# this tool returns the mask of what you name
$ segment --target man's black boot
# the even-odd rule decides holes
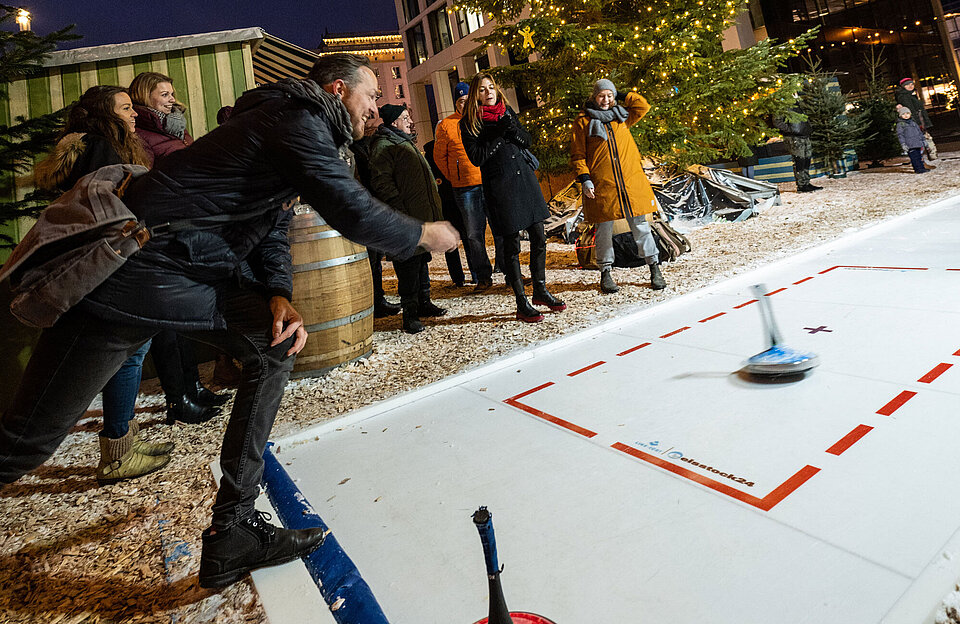
[[[401,305],[389,302],[385,297],[375,298],[374,307],[374,318],[383,318],[395,315],[401,311]]]
[[[199,424],[207,421],[220,414],[221,408],[217,406],[209,406],[201,405],[194,402],[189,396],[185,395],[176,399],[167,398],[167,402],[166,423],[171,425],[177,422],[188,424]]]
[[[409,334],[416,334],[424,331],[425,327],[420,320],[418,312],[418,307],[416,303],[408,302],[402,303],[402,327],[403,331]]]
[[[217,394],[202,385],[201,381],[196,381],[192,398],[198,405],[209,407],[212,406],[220,406],[226,403],[230,400],[230,396],[225,394]]]
[[[252,570],[281,564],[309,554],[323,543],[326,531],[321,528],[289,530],[269,524],[270,514],[254,510],[251,514],[229,529],[218,531],[213,535],[208,528],[202,535],[202,547],[199,576],[199,585],[204,588],[221,588],[236,582]]]

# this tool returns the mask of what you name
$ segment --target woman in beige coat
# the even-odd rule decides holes
[[[574,123],[571,153],[572,162],[583,188],[583,209],[585,221],[596,224],[596,254],[601,273],[601,290],[605,293],[613,293],[619,290],[611,275],[614,258],[612,239],[614,220],[627,219],[638,246],[638,251],[650,268],[652,289],[658,290],[666,287],[659,265],[657,245],[650,227],[643,216],[657,211],[655,197],[643,169],[639,152],[629,129],[649,111],[650,107],[646,100],[635,92],[628,92],[622,106],[616,103],[617,91],[611,80],[601,79],[595,83],[593,93]]]

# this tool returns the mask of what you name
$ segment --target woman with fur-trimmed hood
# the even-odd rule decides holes
[[[82,177],[104,166],[127,163],[146,166],[149,160],[140,140],[135,133],[136,113],[126,89],[114,86],[94,86],[87,90],[69,110],[66,124],[55,147],[47,157],[35,167],[35,183],[38,188],[55,191],[67,191]],[[152,444],[137,439],[139,427],[133,415],[140,382],[142,363],[150,343],[148,342],[128,358],[103,389],[103,429],[99,436],[101,459],[95,475],[100,483],[110,483],[147,474],[165,466],[170,460],[173,443]]]

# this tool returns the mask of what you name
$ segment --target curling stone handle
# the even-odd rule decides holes
[[[772,307],[767,296],[768,290],[765,284],[758,284],[751,287],[759,306],[761,316],[765,330],[769,339],[771,348],[776,346],[782,342],[782,338],[773,314]]]

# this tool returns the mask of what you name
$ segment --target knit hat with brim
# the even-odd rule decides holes
[[[383,123],[387,125],[392,125],[395,120],[406,110],[404,106],[392,104],[385,104],[378,109],[379,115],[383,120]]]
[[[900,80],[899,84],[902,86],[908,83],[914,82],[913,78],[908,77]]]

